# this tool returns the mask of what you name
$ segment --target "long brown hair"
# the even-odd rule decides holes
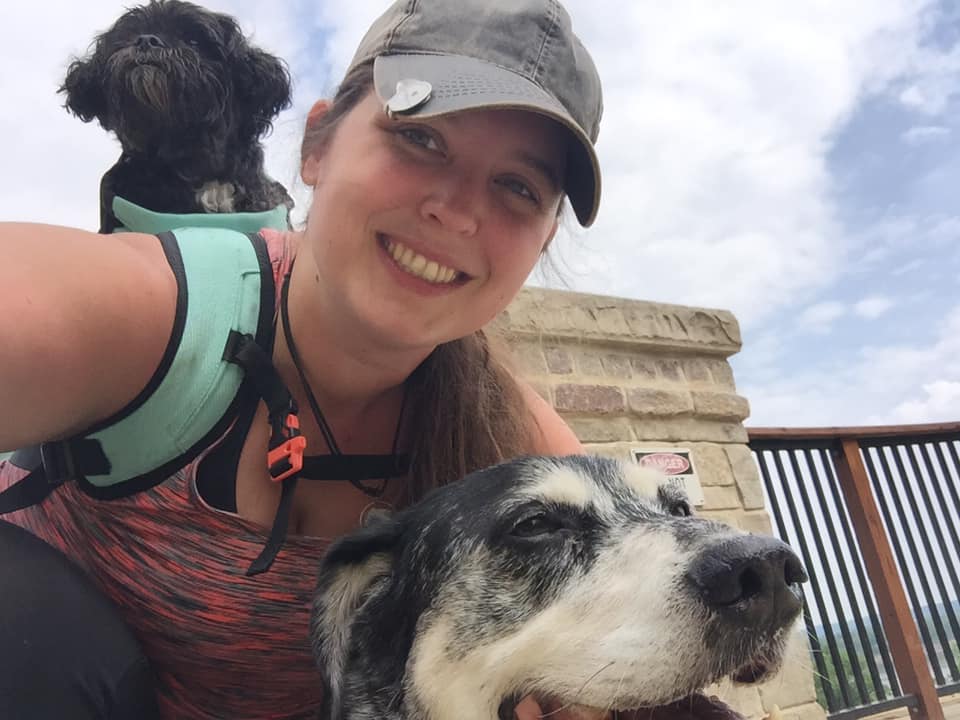
[[[469,472],[531,451],[534,420],[518,385],[506,363],[506,345],[501,339],[489,337],[482,329],[472,335],[439,345],[421,364],[408,379],[408,406],[405,413],[406,433],[411,458],[409,500],[414,502],[429,490],[457,479]],[[357,66],[344,78],[327,112],[315,120],[308,120],[301,147],[301,164],[313,153],[321,152],[331,140],[340,120],[373,89],[373,62]]]

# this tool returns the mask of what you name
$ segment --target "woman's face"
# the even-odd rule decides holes
[[[507,110],[477,110],[432,119],[388,118],[372,92],[342,119],[327,146],[310,155],[302,166],[302,178],[314,189],[304,244],[316,261],[318,281],[327,303],[361,332],[375,331],[380,342],[406,348],[431,346],[473,333],[502,311],[518,291],[556,230],[565,158],[566,132],[554,122],[530,112]]]

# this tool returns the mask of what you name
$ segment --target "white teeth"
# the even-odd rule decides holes
[[[429,282],[439,284],[451,283],[458,275],[458,271],[441,265],[415,252],[411,249],[390,240],[385,240],[386,248],[393,258],[406,272]]]

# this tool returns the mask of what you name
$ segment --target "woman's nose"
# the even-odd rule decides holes
[[[466,180],[450,180],[438,184],[428,192],[421,205],[421,215],[429,221],[438,224],[448,231],[458,235],[471,236],[478,231],[481,200],[479,191],[474,184]]]

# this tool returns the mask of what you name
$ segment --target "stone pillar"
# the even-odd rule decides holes
[[[747,445],[747,434],[742,422],[749,416],[748,400],[738,395],[728,358],[740,350],[741,338],[737,321],[730,312],[661,304],[552,290],[525,288],[494,325],[512,348],[516,368],[564,417],[590,452],[632,460],[631,449],[677,447],[690,449],[706,502],[697,512],[729,523],[748,532],[772,534],[759,472]],[[801,625],[791,640],[789,656],[781,675],[761,685],[735,688],[726,684],[711,689],[750,718],[761,718],[778,705],[784,720],[821,720],[826,716],[815,700],[812,661]]]

